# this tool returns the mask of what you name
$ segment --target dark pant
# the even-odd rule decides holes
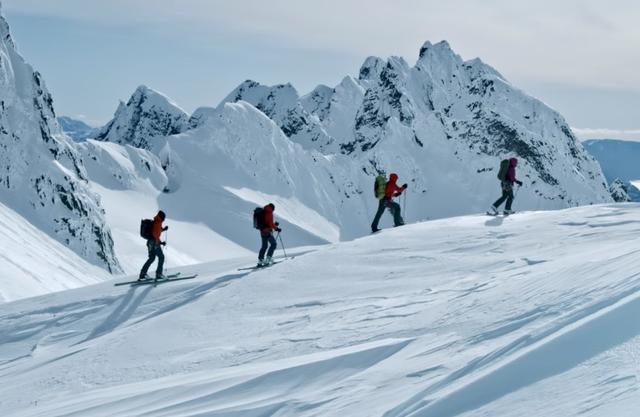
[[[269,244],[269,249],[267,253],[267,257],[272,257],[276,249],[277,245],[276,239],[271,232],[261,232],[261,236],[262,244],[261,248],[259,252],[259,260],[263,260],[265,253],[267,251],[267,247]]]
[[[150,266],[155,260],[157,256],[158,262],[156,272],[156,278],[162,275],[164,260],[164,255],[160,244],[154,240],[147,240],[148,255],[148,259],[143,266],[140,273],[140,277],[144,277],[147,273]]]
[[[400,205],[387,198],[384,198],[379,201],[379,206],[373,221],[371,225],[372,230],[378,229],[378,224],[383,213],[386,208],[389,208],[393,216],[395,226],[400,226],[404,224],[404,221],[401,215],[401,209]]]
[[[505,210],[510,210],[513,202],[514,197],[513,188],[513,184],[504,180],[501,184],[502,191],[502,195],[499,199],[494,202],[493,207],[498,208],[506,200]]]

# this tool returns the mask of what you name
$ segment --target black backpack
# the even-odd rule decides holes
[[[255,229],[261,230],[267,228],[264,216],[264,209],[261,207],[257,207],[254,209],[253,216],[253,225]]]
[[[499,171],[498,170],[497,178],[501,181],[506,181],[508,171],[510,163],[508,159],[505,159],[501,161]]]
[[[150,240],[153,239],[152,232],[153,224],[153,220],[149,219],[143,219],[141,220],[140,229],[140,236],[146,240]]]

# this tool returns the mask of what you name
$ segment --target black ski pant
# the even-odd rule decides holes
[[[272,257],[277,247],[277,243],[275,238],[272,232],[261,232],[261,238],[262,244],[261,248],[259,252],[259,261],[264,259],[265,252],[267,252],[267,257]],[[268,253],[267,250],[267,246],[269,246]]]
[[[501,184],[502,191],[502,195],[499,199],[494,202],[493,206],[497,209],[500,205],[506,201],[505,210],[511,210],[511,208],[514,198],[513,188],[513,184],[507,181],[503,181]]]
[[[401,215],[401,208],[399,204],[395,202],[388,198],[384,198],[379,201],[379,206],[373,221],[371,225],[372,230],[377,230],[380,219],[386,208],[389,208],[393,216],[394,220],[394,225],[399,226],[404,225],[404,221]]]
[[[164,255],[160,243],[152,239],[147,241],[148,259],[143,266],[140,273],[140,277],[146,276],[148,270],[157,257],[158,258],[158,262],[156,270],[156,277],[161,276],[163,271]]]

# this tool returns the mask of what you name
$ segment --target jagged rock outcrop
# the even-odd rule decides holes
[[[40,74],[34,71],[17,52],[5,19],[0,16],[0,201],[20,214],[37,227],[93,263],[114,272],[120,272],[120,266],[114,254],[112,238],[98,196],[89,189],[85,167],[72,141],[61,133],[56,120],[52,99]]]
[[[617,178],[609,185],[609,191],[612,197],[615,202],[631,202],[632,198],[629,195],[629,188],[628,184]]]

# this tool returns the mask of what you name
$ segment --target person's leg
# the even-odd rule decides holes
[[[259,252],[259,259],[261,262],[264,258],[265,253],[267,249],[268,242],[268,238],[270,234],[266,234],[261,232],[261,248]]]
[[[153,262],[154,262],[156,257],[155,252],[153,249],[154,245],[154,241],[148,240],[147,243],[148,255],[148,259],[143,266],[140,272],[139,278],[140,277],[141,278],[146,276],[149,268]]]
[[[394,219],[394,225],[396,226],[400,226],[404,225],[404,221],[401,215],[401,207],[398,203],[394,202],[392,204],[392,212]]]
[[[156,244],[156,251],[155,253],[158,259],[158,262],[156,272],[156,277],[158,277],[162,276],[163,272],[163,267],[165,258],[163,252],[162,247],[158,244]]]
[[[494,202],[493,207],[497,209],[501,204],[505,202],[505,201],[508,197],[508,194],[506,190],[505,185],[504,183],[501,183],[501,188],[502,194],[500,198]]]
[[[269,234],[268,238],[269,246],[270,244],[269,249],[267,254],[267,258],[269,259],[272,258],[273,255],[277,247],[277,242],[273,234]]]
[[[386,208],[387,207],[385,199],[380,199],[378,209],[371,225],[372,232],[378,229],[378,226],[380,219]]]
[[[507,211],[511,211],[511,207],[514,199],[513,187],[509,187],[507,191],[506,192],[507,195],[506,200],[505,210]]]

